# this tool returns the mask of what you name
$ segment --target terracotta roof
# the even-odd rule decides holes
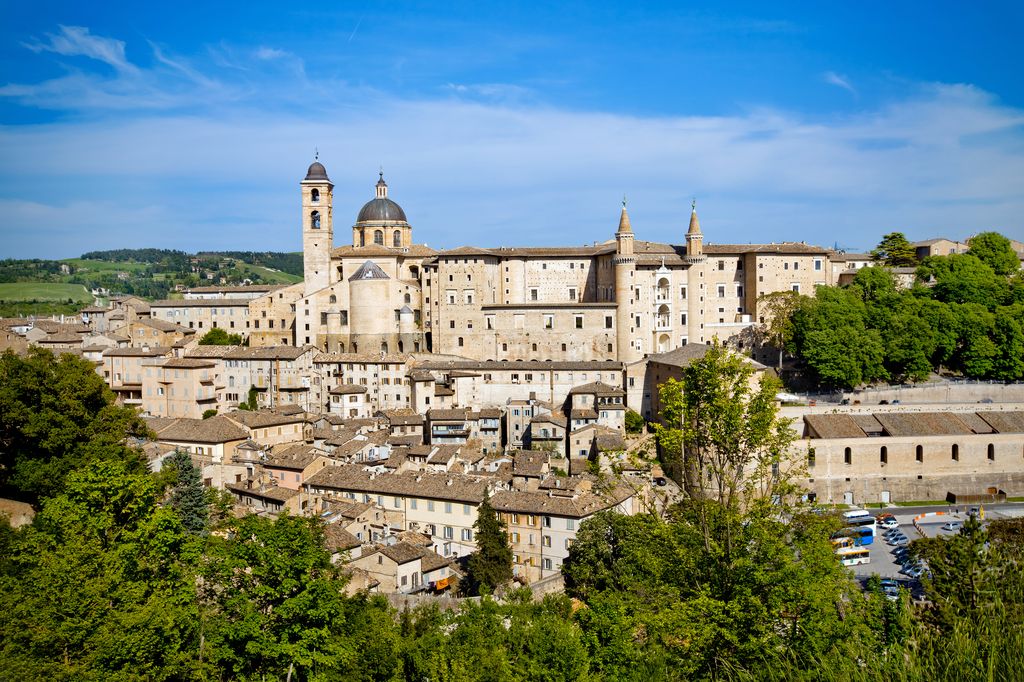
[[[488,482],[475,477],[429,472],[388,473],[376,475],[367,471],[359,464],[327,467],[309,478],[304,485],[313,488],[324,488],[373,494],[415,497],[476,504],[482,501]]]
[[[434,395],[439,397],[444,396],[454,396],[454,390],[448,387],[441,384],[436,384],[434,387]]]
[[[570,415],[570,419],[598,419],[598,414],[593,409],[587,408],[576,408],[571,410]]]
[[[993,411],[991,412],[982,412],[976,413],[979,417],[989,424],[999,433],[1024,433],[1024,412],[1018,411],[999,412]]]
[[[531,451],[520,451],[514,454],[513,463],[513,473],[515,476],[534,477],[542,477],[546,472],[549,461],[549,457],[547,453]]]
[[[218,366],[215,362],[198,358],[184,357],[186,358],[170,358],[156,362],[155,365],[166,368],[184,369],[214,368]]]
[[[301,471],[310,465],[319,457],[323,455],[318,449],[311,445],[292,445],[281,451],[275,453],[264,462],[266,467],[297,471]]]
[[[421,548],[406,542],[398,542],[392,545],[388,545],[381,547],[378,551],[400,565],[422,558]]]
[[[170,353],[170,349],[165,347],[149,347],[145,348],[139,347],[135,348],[131,347],[113,347],[103,352],[104,357],[159,357],[164,356]]]
[[[489,419],[500,418],[502,415],[502,410],[499,408],[483,408],[479,410],[478,415],[481,419]]]
[[[400,425],[422,425],[425,421],[425,417],[422,415],[410,410],[386,410],[376,413],[385,418],[391,426]]]
[[[567,421],[564,415],[553,413],[538,415],[532,418],[530,423],[550,423],[565,428],[567,425]]]
[[[882,434],[884,430],[880,422],[876,419],[874,415],[868,414],[854,414],[850,416],[859,428],[866,434]]]
[[[286,424],[303,423],[307,421],[305,413],[293,414],[282,414],[278,412],[265,410],[254,411],[239,410],[226,413],[225,416],[238,423],[250,428],[261,428]]]
[[[547,492],[504,491],[493,494],[490,501],[495,510],[510,513],[521,513],[559,516],[580,519],[591,515],[599,511],[610,508],[633,496],[635,492],[626,486],[619,486],[608,494],[602,495],[591,492],[583,492],[570,496],[555,494]]]
[[[429,421],[447,421],[466,420],[470,418],[469,410],[462,408],[456,408],[452,409],[430,409],[427,413],[427,417]]]
[[[239,347],[223,356],[228,359],[267,360],[294,360],[311,351],[316,351],[315,346],[293,346],[280,345],[276,346],[256,347]]]
[[[158,436],[161,441],[210,443],[224,443],[237,440],[245,440],[249,435],[249,431],[240,426],[224,415],[217,415],[207,419],[197,419],[183,418],[179,419],[159,432]]]
[[[238,484],[229,484],[225,487],[238,495],[246,495],[276,502],[284,502],[294,497],[300,493],[300,490],[286,488],[277,486],[267,486],[261,489],[250,489]]]
[[[967,435],[972,433],[971,429],[953,413],[916,413],[893,412],[889,413],[875,413],[874,416],[883,427],[887,435],[895,437],[908,436]]]
[[[842,414],[810,414],[804,416],[804,422],[810,431],[809,435],[813,438],[827,439],[848,438],[860,438],[865,436],[864,432],[850,415]]]
[[[196,330],[186,328],[172,322],[154,318],[144,319],[137,319],[131,323],[155,329],[159,331],[168,332],[179,332],[185,334],[194,334]]]
[[[314,363],[348,363],[371,364],[403,364],[411,357],[407,354],[385,354],[385,355],[370,353],[328,353],[320,352],[314,359]]]
[[[716,244],[709,243],[704,245],[703,250],[706,255],[721,255],[755,253],[760,254],[801,254],[828,255],[828,250],[822,247],[807,244],[800,242],[781,242],[783,243],[734,245]]]
[[[342,384],[330,389],[328,393],[337,395],[360,394],[367,393],[367,388],[368,387],[354,384]]]
[[[358,547],[363,543],[352,534],[343,528],[338,524],[328,524],[324,527],[325,547],[329,552],[334,553],[345,551]]]
[[[419,244],[412,244],[407,247],[390,247],[381,245],[372,244],[359,247],[347,245],[333,249],[331,253],[332,258],[353,257],[391,257],[420,258],[436,255],[436,251],[425,245]]]
[[[625,390],[598,381],[573,387],[569,392],[570,395],[584,394],[591,395],[602,395],[620,396],[625,394]]]

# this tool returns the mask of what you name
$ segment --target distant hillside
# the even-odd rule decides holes
[[[150,299],[167,298],[176,288],[223,284],[228,285],[259,284],[290,284],[302,281],[303,262],[301,253],[231,251],[227,252],[202,252],[191,254],[176,250],[146,248],[142,249],[122,249],[88,252],[77,258],[58,260],[0,260],[0,283],[15,285],[77,285],[75,292],[101,290],[110,294],[131,294]],[[67,312],[66,296],[42,296],[30,286],[8,287],[4,303],[13,304],[34,302],[39,312]]]

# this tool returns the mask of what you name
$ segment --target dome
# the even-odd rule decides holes
[[[308,168],[304,181],[325,181],[329,182],[327,172],[323,164],[318,161],[314,161]]]
[[[402,208],[394,201],[386,197],[378,197],[366,203],[359,212],[357,220],[358,223],[367,222],[407,222],[406,216]]]

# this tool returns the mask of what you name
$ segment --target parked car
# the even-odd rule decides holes
[[[951,521],[946,523],[942,526],[942,530],[954,532],[956,531],[960,531],[962,527],[962,523],[958,521]]]
[[[878,522],[878,527],[888,530],[894,530],[899,528],[899,523],[893,518],[888,518],[890,519],[885,519]]]

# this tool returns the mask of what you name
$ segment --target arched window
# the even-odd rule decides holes
[[[380,245],[384,245],[384,236],[383,231],[379,230],[374,231],[374,244]]]
[[[383,353],[387,353],[388,351],[388,346],[387,342],[382,342],[380,347],[380,351]]]
[[[320,216],[319,211],[314,210],[311,214],[311,225],[312,229],[319,229],[321,225]]]
[[[336,295],[331,294],[329,298],[329,304],[333,304],[337,303],[337,299]]]
[[[399,340],[398,343],[398,352],[403,354],[404,350],[404,345],[403,341]]]
[[[987,456],[988,460],[993,461],[995,460],[995,449],[994,444],[990,443],[987,447]]]
[[[953,444],[951,447],[951,456],[953,461],[959,461],[959,448],[958,444]]]
[[[359,238],[359,246],[365,246],[365,231],[361,230],[360,229]]]
[[[404,296],[404,302],[407,304],[411,303],[411,295],[407,292]]]
[[[401,247],[401,234],[399,230],[395,230],[393,234],[393,247]]]
[[[311,203],[319,203],[320,197],[320,193],[318,189],[315,188],[311,190]]]
[[[464,338],[462,337],[458,337],[458,341],[457,343],[458,347],[463,347],[464,345]]]
[[[887,446],[881,446],[880,451],[880,460],[881,464],[886,464],[888,457]]]
[[[923,445],[917,445],[915,452],[916,462],[923,462]]]
[[[345,353],[345,344],[342,342],[340,342],[338,348],[339,352],[341,353]]]
[[[852,450],[849,446],[844,449],[844,464],[852,464]]]

